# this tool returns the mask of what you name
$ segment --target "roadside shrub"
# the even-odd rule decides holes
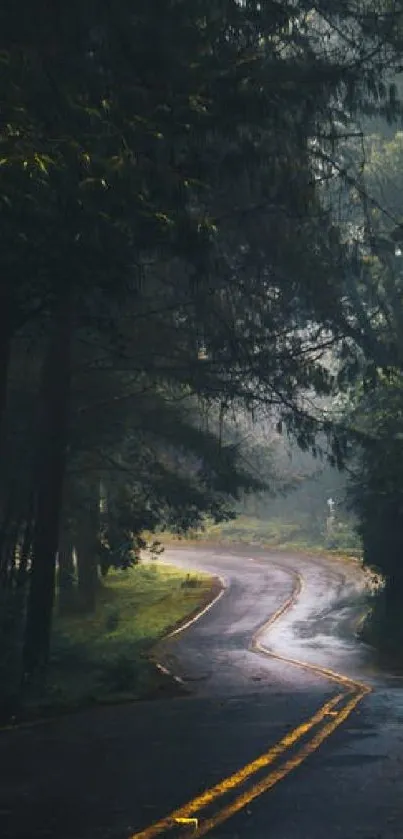
[[[354,529],[350,524],[343,522],[337,522],[332,533],[328,534],[324,531],[323,536],[323,542],[325,549],[332,550],[338,550],[344,552],[350,552],[355,555],[361,555],[362,551],[362,547],[360,539]]]
[[[108,633],[112,633],[117,630],[120,622],[120,616],[119,607],[110,605],[112,606],[105,607],[105,628]]]
[[[181,586],[181,588],[197,588],[201,586],[203,581],[199,578],[189,574],[187,574],[186,578],[182,581]]]
[[[109,692],[131,691],[136,686],[138,682],[141,663],[134,658],[134,654],[123,653],[113,658],[103,660],[100,667],[100,671],[98,680],[101,686]]]
[[[370,608],[360,631],[360,636],[363,641],[374,647],[381,659],[400,669],[403,665],[403,621],[401,608],[392,608],[389,601],[387,585],[379,588],[370,598]]]
[[[143,582],[154,582],[158,578],[159,570],[157,564],[147,563],[143,563],[141,566],[141,574]]]
[[[68,669],[87,669],[90,659],[85,643],[79,644],[76,640],[71,638],[68,634],[57,631],[54,635],[52,640],[51,657],[51,665]]]

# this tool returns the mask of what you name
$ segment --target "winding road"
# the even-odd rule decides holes
[[[31,728],[1,733],[0,759],[5,771],[0,788],[0,836],[5,839],[130,839],[206,835],[220,839],[403,839],[403,679],[376,671],[370,650],[356,640],[356,626],[362,612],[365,579],[358,563],[263,552],[256,548],[186,548],[166,551],[163,561],[220,576],[226,589],[206,613],[162,643],[157,650],[159,661],[183,681],[189,696],[88,712]]]

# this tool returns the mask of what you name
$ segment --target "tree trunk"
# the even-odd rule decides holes
[[[22,539],[20,557],[17,578],[17,586],[23,586],[26,584],[29,561],[30,563],[33,536],[33,532],[32,509],[30,508],[27,515],[27,519],[25,523]]]
[[[9,587],[13,587],[16,577],[16,564],[18,544],[18,539],[21,528],[21,523],[14,522],[6,540],[4,546],[4,559],[7,571],[7,583]]]
[[[13,330],[12,323],[12,314],[10,306],[5,298],[0,295],[0,309],[1,313],[0,330],[0,442],[2,439],[2,434],[3,420],[6,408],[7,398],[8,373],[10,361]]]
[[[100,517],[99,510],[100,498],[98,481],[91,481],[87,486],[89,494],[77,521],[75,545],[77,556],[78,586],[79,602],[84,611],[89,612],[94,611],[96,604],[96,597],[99,584],[98,564],[99,532]]]
[[[73,554],[74,549],[73,538],[67,529],[63,528],[60,539],[58,554],[58,604],[60,613],[64,614],[72,611],[74,604],[75,586],[74,582],[75,572]]]
[[[7,556],[7,551],[6,549],[8,536],[11,528],[13,515],[13,510],[10,495],[5,502],[2,511],[2,517],[0,529],[0,586],[6,586],[8,577]]]
[[[71,310],[66,294],[55,312],[52,330],[42,372],[41,424],[39,429],[38,464],[35,517],[33,537],[31,571],[24,644],[24,670],[25,678],[39,677],[45,673],[49,657],[50,637],[55,584],[55,563],[59,540],[59,525],[62,502],[68,428],[68,411],[70,391]]]

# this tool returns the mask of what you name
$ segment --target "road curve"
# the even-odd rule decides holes
[[[176,813],[186,834],[196,826],[185,819],[197,820],[199,835],[211,835],[212,839],[394,839],[403,838],[403,695],[399,682],[376,673],[369,651],[355,639],[355,625],[362,609],[363,577],[359,565],[252,549],[189,547],[167,552],[163,561],[220,575],[225,581],[226,592],[211,610],[184,631],[165,641],[157,651],[161,661],[183,679],[190,691],[190,697],[87,712],[31,729],[3,733],[0,743],[1,763],[7,770],[0,789],[0,834],[3,839],[35,839],[56,836],[60,839],[124,839],[137,836],[173,837],[179,824],[165,820]],[[324,670],[332,669],[348,680],[336,682]],[[359,691],[362,683],[373,688],[369,695]],[[267,626],[267,620],[282,611],[278,619]]]
[[[236,550],[198,548],[166,552],[165,561],[219,575],[225,580],[226,594],[210,613],[165,642],[159,650],[165,661],[200,696],[231,696],[253,708],[259,696],[266,698],[268,708],[273,708],[273,698],[282,689],[282,708],[277,710],[277,721],[284,722],[285,707],[290,725],[295,724],[295,710],[303,717],[303,704],[316,701],[318,708],[327,708],[330,696],[340,687],[344,693],[339,718],[330,724],[322,717],[323,737],[319,731],[299,762],[291,752],[290,769],[298,768],[309,756],[311,761],[293,778],[288,771],[276,770],[250,787],[252,794],[243,784],[238,806],[231,802],[222,808],[223,817],[197,810],[203,795],[178,810],[177,815],[199,815],[197,835],[258,837],[271,834],[273,810],[276,814],[275,837],[334,836],[403,837],[403,804],[401,768],[401,733],[396,743],[396,728],[401,720],[402,695],[400,682],[377,672],[369,649],[356,639],[356,626],[365,608],[366,580],[359,563],[270,553],[242,548]],[[320,769],[311,788],[309,778],[314,770],[341,742],[348,751],[347,756],[339,755],[341,770],[323,779]],[[292,816],[286,802],[277,806],[289,784],[296,786],[293,798],[299,814]],[[302,778],[308,791],[304,812],[298,804]],[[133,835],[139,839],[153,839],[149,828]],[[229,817],[232,832],[222,834],[222,825]],[[339,783],[346,807],[341,810],[337,787]],[[385,707],[393,711],[387,722],[381,715]],[[383,781],[379,784],[379,770],[382,762]],[[237,772],[228,777],[237,783]],[[283,782],[274,793],[273,788],[279,781]],[[372,788],[370,802],[364,800]],[[267,797],[266,789],[271,789],[271,799]],[[344,729],[335,732],[341,722]],[[364,705],[354,714],[360,702]],[[225,787],[225,779],[217,788]]]
[[[194,622],[183,634],[176,635],[161,646],[162,656],[187,683],[198,682],[197,695],[218,695],[232,691],[250,691],[251,679],[256,680],[259,673],[264,684],[270,682],[298,687],[323,685],[319,670],[331,669],[350,678],[371,680],[371,654],[356,638],[356,625],[365,608],[366,578],[359,564],[353,561],[320,559],[280,553],[266,553],[262,550],[188,548],[165,552],[164,561],[185,568],[196,569],[220,576],[226,587],[225,596],[206,617]],[[260,650],[272,652],[278,659],[253,656],[253,639],[258,637]],[[290,659],[309,664],[313,668],[289,667]]]

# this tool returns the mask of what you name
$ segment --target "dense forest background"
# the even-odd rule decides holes
[[[318,542],[324,534],[328,498],[335,496],[344,550],[362,545],[364,561],[385,574],[382,638],[402,648],[403,624],[398,618],[403,596],[402,530],[403,340],[403,143],[402,120],[403,19],[400,4],[392,0],[263,2],[224,0],[121,2],[121,4],[3,3],[0,12],[0,237],[0,639],[5,708],[46,682],[55,610],[85,615],[95,610],[102,582],[112,568],[129,568],[162,531],[183,534],[208,522],[225,522],[241,511],[264,519],[305,515]]]

